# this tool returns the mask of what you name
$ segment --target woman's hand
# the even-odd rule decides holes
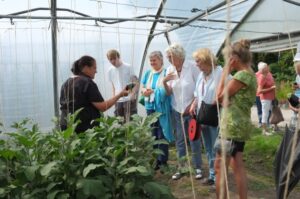
[[[126,87],[119,93],[120,97],[128,96],[131,91],[126,89]]]
[[[196,104],[194,101],[190,107],[189,112],[189,113],[191,116],[195,116],[197,114],[196,111]]]
[[[154,91],[151,89],[143,89],[142,93],[144,96],[149,97]]]
[[[173,80],[177,78],[177,74],[176,76],[175,72],[173,72],[165,76],[165,78],[163,80],[164,83],[169,82],[167,81]]]
[[[270,88],[275,89],[276,89],[276,86],[275,85]]]

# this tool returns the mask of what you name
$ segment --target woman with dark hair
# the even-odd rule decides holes
[[[96,84],[93,80],[97,71],[96,61],[93,57],[89,56],[83,56],[74,63],[71,70],[75,76],[70,77],[61,87],[60,104],[61,113],[60,124],[61,129],[64,130],[67,128],[67,123],[66,118],[68,113],[73,113],[78,110],[82,109],[77,116],[76,120],[80,120],[80,122],[76,128],[77,133],[83,132],[92,127],[98,124],[92,121],[102,116],[99,111],[104,112],[116,103],[119,98],[128,94],[128,91],[125,89],[110,99],[105,102]]]
[[[217,94],[217,98],[220,103],[222,103],[223,108],[221,116],[220,133],[222,139],[218,139],[215,144],[216,154],[215,166],[216,178],[216,188],[217,198],[227,198],[225,174],[229,164],[232,167],[234,174],[238,194],[240,199],[247,199],[247,183],[246,172],[243,160],[243,153],[245,142],[249,139],[253,129],[255,129],[251,121],[251,108],[256,95],[256,76],[251,68],[252,56],[250,50],[250,40],[242,40],[225,48],[223,52],[226,62],[221,78]],[[228,75],[234,70],[236,72],[232,78],[225,85],[225,81],[228,80]],[[222,162],[225,162],[225,169],[223,166]]]

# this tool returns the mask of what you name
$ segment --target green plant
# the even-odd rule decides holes
[[[293,93],[292,84],[291,82],[285,82],[283,81],[279,83],[276,86],[276,97],[279,101],[283,101],[287,100],[289,94],[292,93]]]
[[[153,177],[154,173],[152,168],[152,164],[157,154],[161,153],[161,151],[153,150],[153,145],[162,141],[156,141],[151,135],[151,124],[157,120],[157,114],[144,118],[135,115],[130,123],[122,124],[118,118],[110,117],[103,117],[98,119],[99,125],[80,134],[76,134],[74,130],[77,124],[75,121],[76,114],[69,117],[68,127],[65,131],[54,130],[50,133],[42,133],[35,124],[30,128],[26,127],[31,123],[27,120],[14,124],[15,132],[7,133],[9,139],[0,141],[0,198],[45,198],[49,199],[60,198],[105,198],[109,199],[146,198],[173,198],[169,188],[162,184],[155,181]]]

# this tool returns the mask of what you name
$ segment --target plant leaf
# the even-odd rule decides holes
[[[83,173],[83,177],[86,177],[90,172],[91,171],[99,167],[103,166],[103,164],[89,164],[88,166],[84,168]]]
[[[52,171],[53,167],[55,167],[57,164],[57,162],[53,161],[55,162],[51,162],[42,167],[40,172],[42,176],[48,176],[51,171]]]
[[[51,192],[47,195],[47,199],[55,199],[55,198],[58,193],[63,192],[62,190],[55,190]]]
[[[147,176],[151,174],[150,173],[146,168],[147,167],[141,166],[137,166],[139,167],[132,167],[128,168],[126,172],[125,172],[126,174],[138,172],[139,173],[143,176]]]
[[[26,177],[29,181],[32,181],[35,177],[36,172],[39,168],[39,166],[28,166],[30,167],[26,167],[24,170],[24,173]]]
[[[76,186],[78,190],[81,190],[84,195],[88,197],[90,196],[94,196],[97,198],[103,198],[103,194],[104,196],[107,191],[107,188],[104,186],[102,181],[101,180],[89,179],[81,179],[77,182]]]
[[[153,182],[147,182],[143,187],[147,194],[150,195],[150,198],[160,199],[159,198],[169,199],[173,199],[174,197],[171,192],[169,188],[169,187],[166,186],[159,183]]]

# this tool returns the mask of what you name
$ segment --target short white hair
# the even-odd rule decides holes
[[[172,44],[168,47],[167,47],[165,51],[166,53],[170,53],[176,57],[183,59],[185,59],[185,51],[181,45],[177,43],[174,43]]]
[[[268,66],[267,63],[263,62],[259,62],[258,65],[258,70],[261,71]]]

